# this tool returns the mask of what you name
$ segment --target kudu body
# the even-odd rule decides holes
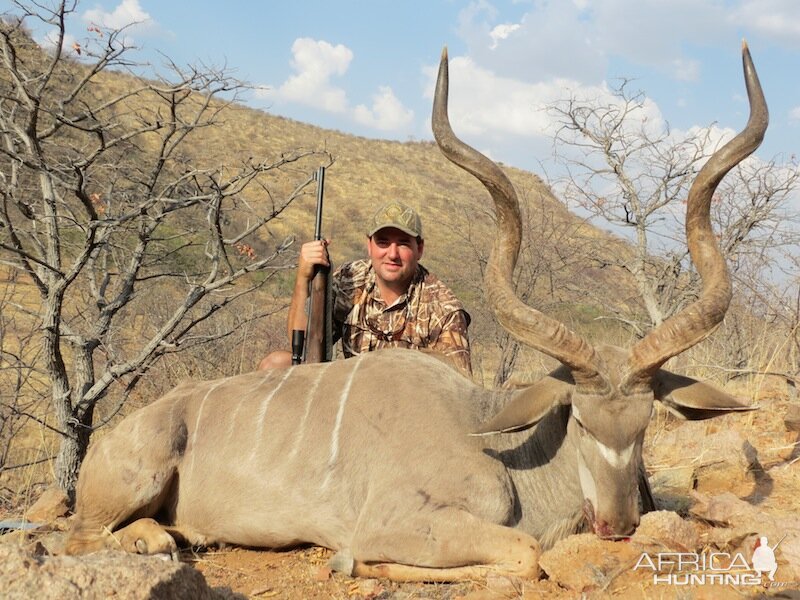
[[[500,321],[518,340],[559,360],[562,366],[529,388],[515,391],[486,391],[431,355],[409,350],[378,351],[346,360],[252,373],[211,382],[182,384],[159,400],[132,414],[91,448],[79,476],[76,521],[67,541],[67,552],[80,554],[114,544],[134,553],[175,552],[177,539],[200,545],[224,542],[259,547],[285,547],[306,541],[337,550],[336,566],[357,575],[433,581],[478,577],[492,571],[535,577],[540,550],[585,525],[609,539],[631,534],[639,520],[637,484],[644,435],[656,398],[689,418],[703,418],[749,408],[708,385],[661,369],[665,361],[705,338],[723,319],[732,292],[728,274],[709,224],[710,198],[723,175],[757,147],[767,126],[767,109],[746,47],[742,50],[752,113],[746,129],[708,161],[688,196],[687,237],[692,259],[703,280],[703,293],[695,303],[650,333],[630,350],[592,345],[560,323],[523,304],[513,293],[511,279],[520,244],[520,219],[515,191],[499,167],[453,136],[447,116],[447,55],[443,53],[433,110],[434,134],[444,155],[482,181],[496,203],[498,231],[486,276],[487,295]]]

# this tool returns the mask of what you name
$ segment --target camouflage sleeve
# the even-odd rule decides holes
[[[468,317],[465,311],[459,309],[449,314],[442,322],[441,331],[434,342],[429,346],[430,350],[436,351],[443,354],[468,377],[472,378],[472,372],[468,331]]]

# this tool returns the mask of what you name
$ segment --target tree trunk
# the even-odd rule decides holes
[[[87,451],[92,430],[91,426],[93,417],[93,405],[80,415],[73,414],[73,418],[68,419],[66,423],[61,423],[61,427],[64,432],[55,465],[56,480],[60,488],[68,494],[70,505],[74,504],[77,481],[80,468]]]

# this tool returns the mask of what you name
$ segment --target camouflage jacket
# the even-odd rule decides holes
[[[382,300],[373,269],[367,259],[344,264],[336,270],[332,279],[333,303],[333,330],[334,342],[341,338],[343,355],[347,357],[381,348],[396,347],[432,350],[443,354],[466,374],[471,377],[470,351],[467,328],[471,319],[463,305],[441,281],[420,265],[407,292],[390,306]]]

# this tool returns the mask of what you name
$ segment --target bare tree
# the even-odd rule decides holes
[[[118,411],[144,374],[161,356],[227,336],[231,328],[208,327],[213,316],[267,284],[290,242],[267,242],[258,234],[293,201],[305,193],[317,164],[331,164],[329,154],[301,149],[270,158],[215,163],[196,148],[210,132],[225,127],[224,119],[248,87],[223,69],[167,64],[168,75],[143,79],[123,73],[136,68],[123,31],[92,27],[88,38],[67,45],[67,23],[76,3],[63,1],[48,9],[41,3],[15,2],[16,15],[6,15],[0,27],[0,245],[3,263],[30,279],[41,302],[41,365],[50,383],[49,392],[61,441],[55,467],[59,486],[71,493],[92,432]],[[44,23],[55,31],[54,46],[45,54],[30,38],[27,27]],[[101,423],[94,423],[95,408],[114,389],[114,405],[106,408]]]
[[[619,253],[617,264],[633,275],[646,318],[623,311],[617,315],[638,334],[660,324],[696,298],[698,291],[698,279],[680,242],[681,220],[688,189],[698,170],[715,149],[711,127],[688,133],[684,138],[676,137],[668,125],[650,117],[652,107],[642,92],[631,93],[628,81],[623,81],[609,96],[584,99],[573,96],[548,107],[561,124],[555,139],[556,157],[566,166],[566,175],[560,185],[567,201],[577,205],[592,217],[604,220],[614,231],[633,241],[633,253]],[[750,278],[746,286],[753,286],[776,257],[770,252],[779,244],[797,243],[796,219],[787,214],[787,202],[797,188],[800,171],[794,163],[761,162],[752,158],[736,167],[716,193],[713,210],[723,252],[734,276],[741,275]]]

